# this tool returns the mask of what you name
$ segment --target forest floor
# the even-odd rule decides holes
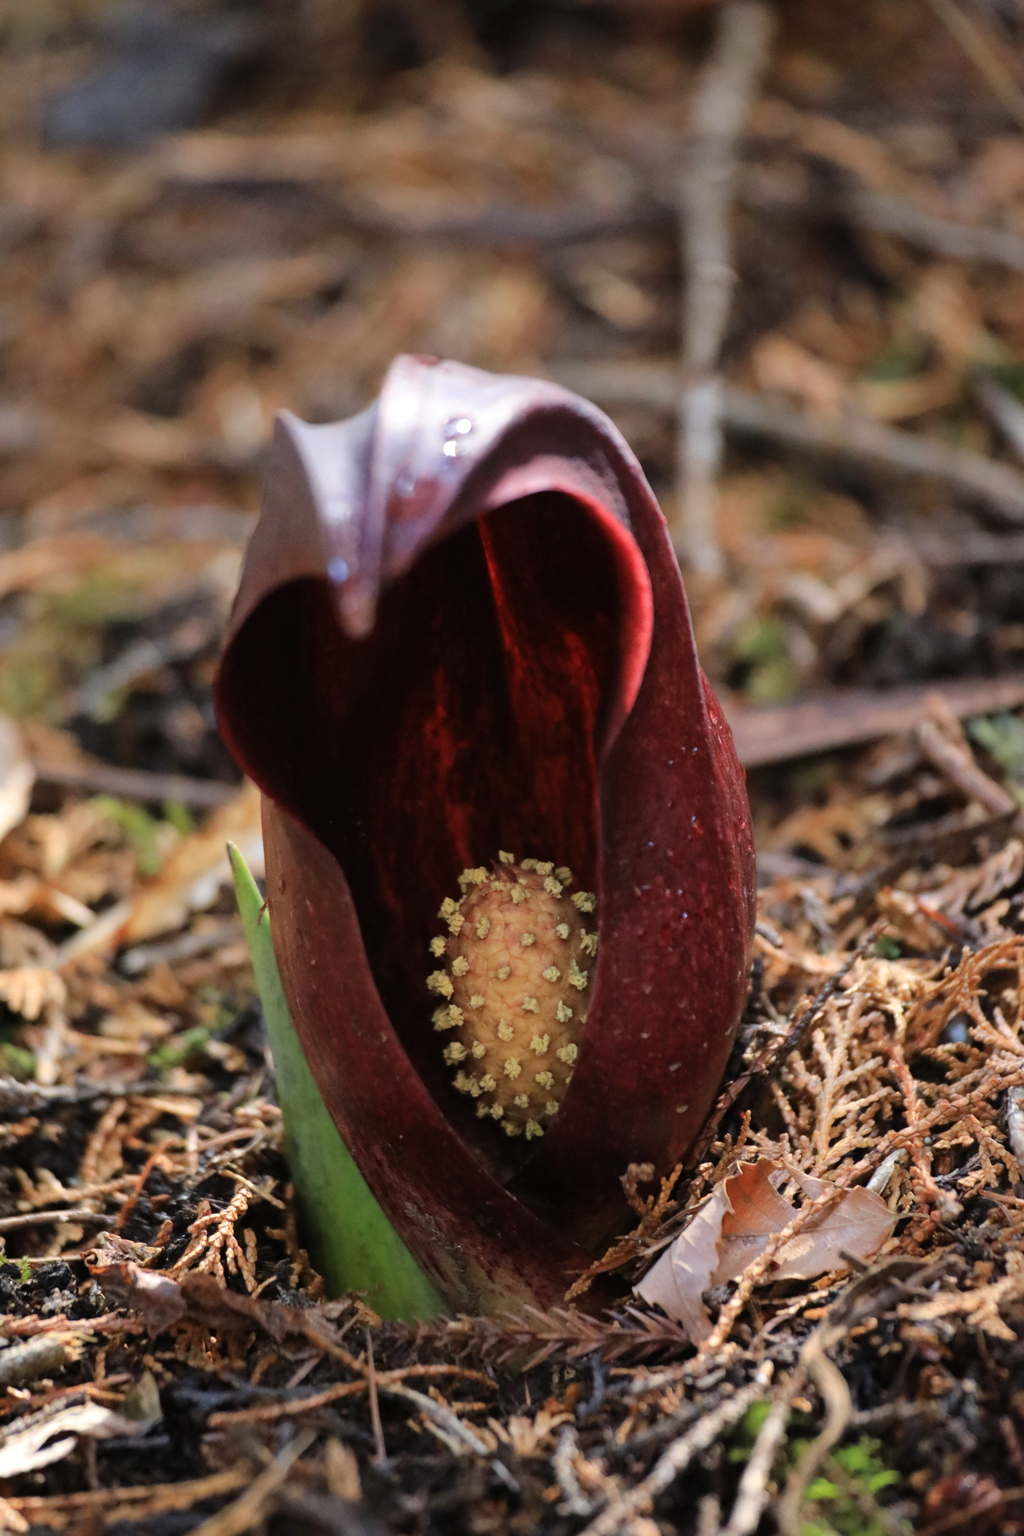
[[[705,372],[723,383],[724,461],[710,466],[716,512],[710,530],[692,516],[693,464],[679,448],[680,313],[701,298],[678,209],[690,206],[688,125],[721,14],[668,4],[253,6],[244,27],[210,3],[168,9],[160,49],[105,27],[101,7],[11,0],[0,23],[0,817],[0,1530],[81,1533],[551,1532],[553,1536],[873,1536],[1024,1532],[1024,192],[1024,19],[1016,5],[947,0],[782,0],[753,78],[726,211],[737,281]],[[217,739],[210,693],[220,635],[254,514],[274,411],[326,421],[363,407],[400,350],[561,379],[608,407],[642,460],[685,557],[700,649],[749,767],[761,883],[752,994],[707,1144],[675,1187],[652,1193],[633,1175],[638,1233],[618,1254],[619,1310],[385,1325],[355,1297],[327,1301],[300,1245],[259,1008],[223,852],[229,838],[259,867],[259,806]],[[705,1288],[690,1304],[690,1333],[631,1291],[651,1256],[729,1198],[734,1229],[759,1238],[759,1258]],[[210,63],[208,98],[152,135],[153,76],[199,50]]]

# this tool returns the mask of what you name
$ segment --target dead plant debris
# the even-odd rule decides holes
[[[480,4],[250,6],[253,27],[223,55],[255,70],[202,119],[84,150],[54,136],[76,82],[140,63],[128,35],[93,24],[99,7],[13,0],[0,21],[0,1189],[0,1531],[166,1536],[244,1532],[594,1536],[858,1536],[1024,1532],[1024,724],[1018,711],[1024,635],[1024,175],[1019,62],[1024,22],[1011,5],[873,0],[845,7],[789,0],[761,7],[756,59],[688,5],[525,6],[505,37]],[[692,1168],[622,1170],[637,1221],[550,1314],[385,1326],[355,1297],[326,1300],[300,1243],[252,976],[226,879],[227,836],[259,867],[258,797],[237,779],[214,728],[209,684],[275,408],[326,421],[363,407],[398,350],[566,379],[615,411],[701,573],[691,585],[701,657],[731,711],[825,691],[806,716],[747,726],[748,761],[771,764],[799,743],[841,752],[751,776],[761,884],[752,993],[730,1073]],[[699,241],[678,242],[678,209],[700,203],[685,146],[707,59],[724,69],[733,126],[706,124],[733,207],[711,200],[708,226],[739,280],[680,347],[680,312],[705,313]],[[680,355],[711,393],[726,442],[679,429]],[[162,59],[221,11],[212,1],[165,8]],[[658,1265],[685,1277],[682,1304],[650,1305]],[[622,1282],[614,1313],[585,1311],[595,1274]],[[949,679],[956,712],[926,694]]]
[[[902,1531],[948,1518],[932,1493],[944,1478],[952,1508],[1012,1531],[1022,1482],[1017,1382],[1024,1310],[1024,986],[1024,861],[1013,785],[993,748],[1010,728],[999,716],[965,730],[937,701],[927,726],[848,761],[795,810],[755,795],[763,863],[753,989],[735,1057],[699,1163],[658,1180],[646,1165],[623,1174],[638,1223],[592,1270],[621,1280],[622,1303],[612,1314],[565,1308],[504,1319],[451,1318],[415,1328],[381,1324],[355,1296],[327,1301],[300,1245],[253,985],[221,863],[224,836],[258,838],[256,796],[244,786],[198,828],[67,787],[46,810],[31,808],[0,845],[2,1037],[0,1263],[0,1510],[9,1530],[243,1530],[264,1519],[271,1529],[405,1529],[414,1506],[427,1521],[491,1519],[496,1527],[636,1531],[652,1520],[679,1530],[753,1531],[766,1518],[783,1530]],[[654,1286],[667,1265],[681,1303]]]

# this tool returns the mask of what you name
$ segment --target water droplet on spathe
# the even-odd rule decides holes
[[[340,557],[331,557],[327,563],[327,574],[330,580],[339,584],[343,583],[349,578],[350,570],[348,562]]]
[[[417,485],[417,478],[410,470],[404,469],[397,477],[395,483],[395,489],[398,495],[404,498],[412,495]]]
[[[460,457],[466,450],[468,445],[463,441],[474,430],[473,420],[465,415],[451,418],[442,429],[443,446],[442,451],[445,457],[452,459]]]

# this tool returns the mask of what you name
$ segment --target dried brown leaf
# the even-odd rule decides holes
[[[90,1257],[87,1261],[89,1272],[112,1304],[139,1312],[151,1337],[162,1333],[185,1316],[186,1309],[180,1287],[176,1281],[157,1271],[146,1269],[130,1261],[114,1264],[103,1264]]]
[[[259,791],[247,782],[232,801],[215,812],[201,829],[183,839],[168,857],[160,873],[140,890],[117,937],[121,943],[135,943],[159,933],[176,930],[186,922],[190,912],[212,904],[221,884],[229,881],[226,845],[229,839],[240,846],[250,865],[262,863]]]
[[[635,1293],[683,1324],[696,1343],[710,1335],[710,1321],[701,1299],[702,1292],[736,1278],[762,1253],[770,1239],[784,1230],[797,1215],[797,1209],[774,1188],[785,1170],[765,1157],[722,1180],[712,1197],[638,1285]],[[805,1226],[779,1249],[771,1279],[811,1279],[821,1274],[848,1268],[846,1254],[867,1263],[891,1235],[896,1220],[878,1194],[860,1187],[842,1192],[832,1206],[809,1218]],[[824,1197],[830,1189],[828,1182],[793,1173],[809,1201]]]
[[[0,1446],[0,1478],[8,1478],[46,1466],[67,1456],[74,1448],[80,1435],[98,1439],[142,1435],[150,1428],[152,1421],[127,1417],[95,1402],[89,1401],[62,1410],[56,1414],[9,1435]]]
[[[215,1333],[259,1329],[278,1341],[290,1336],[304,1336],[348,1361],[352,1358],[336,1344],[333,1324],[314,1309],[297,1308],[232,1291],[207,1272],[191,1271],[178,1280],[165,1273],[145,1268],[130,1261],[113,1264],[97,1263],[97,1251],[86,1259],[87,1270],[113,1304],[139,1312],[151,1336],[165,1331],[181,1320],[197,1323]]]

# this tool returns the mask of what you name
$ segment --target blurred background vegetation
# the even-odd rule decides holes
[[[723,44],[728,11],[771,23],[745,85],[721,209],[735,281],[703,371],[726,389],[724,455],[712,464],[712,549],[691,580],[702,659],[729,706],[775,703],[812,691],[1015,673],[1024,648],[1024,471],[1024,7],[1016,0],[793,0],[757,8],[673,0],[271,0],[235,6],[212,1],[8,0],[0,16],[0,710],[73,729],[81,746],[119,765],[231,778],[209,709],[209,678],[240,552],[254,516],[273,415],[281,406],[322,422],[363,407],[395,352],[416,351],[565,380],[608,408],[642,460],[686,557],[686,445],[676,407],[695,365],[684,316],[702,304],[693,264],[693,106]]]

